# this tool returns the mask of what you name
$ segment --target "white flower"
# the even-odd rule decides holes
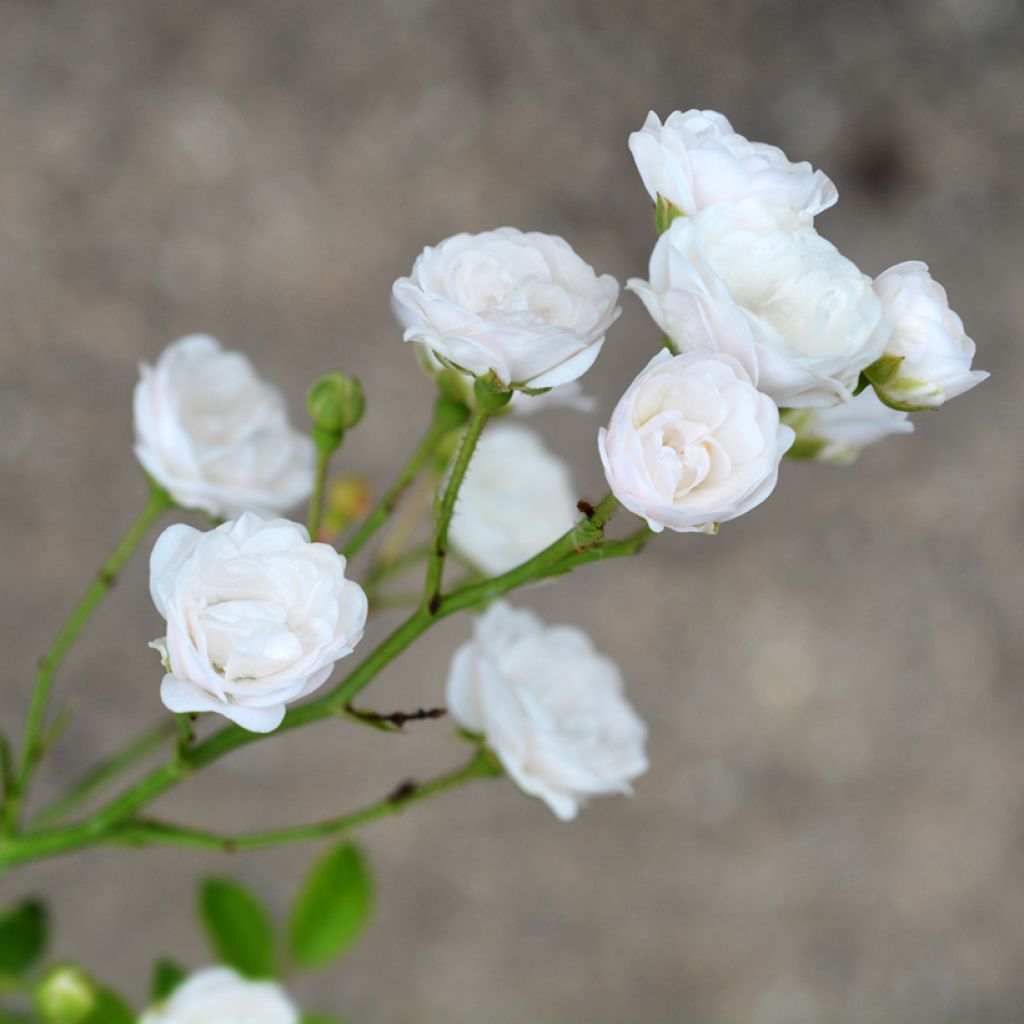
[[[617,281],[609,275],[599,276],[559,237],[505,227],[476,235],[459,234],[423,251],[414,264],[410,277],[397,279],[393,287],[394,308],[405,329],[404,340],[422,343],[444,361],[477,377],[493,371],[503,384],[547,389],[575,380],[590,368],[602,347],[606,332],[619,314]]]
[[[740,202],[749,198],[807,220],[837,202],[837,190],[829,178],[806,162],[793,163],[776,146],[750,141],[735,132],[726,117],[714,111],[674,111],[663,124],[654,112],[650,112],[642,129],[630,135],[629,146],[646,189],[655,203],[659,194],[688,216],[720,201]]]
[[[742,366],[729,356],[706,351],[672,356],[662,349],[633,381],[613,411],[609,426],[599,432],[599,449],[607,480],[615,496],[630,511],[644,518],[653,531],[714,532],[718,523],[734,519],[764,501],[776,485],[780,460],[795,438],[792,430],[779,422],[778,409],[770,398],[756,390]]]
[[[177,988],[167,1000],[143,1013],[139,1024],[299,1024],[300,1014],[279,984],[272,981],[255,981],[244,979],[233,970],[225,967],[210,967],[193,974]]]
[[[894,325],[885,350],[886,362],[891,357],[902,360],[893,374],[882,379],[869,372],[876,389],[884,400],[900,407],[911,409],[936,407],[970,389],[988,377],[989,373],[970,369],[976,345],[965,333],[961,318],[950,309],[944,288],[930,276],[927,265],[918,261],[908,261],[889,268],[875,280],[874,288],[881,301],[884,316]]]
[[[143,365],[134,396],[135,454],[146,471],[183,507],[200,509],[218,517],[232,517],[249,510],[268,515],[280,513],[309,497],[313,485],[314,451],[312,440],[290,427],[283,396],[276,388],[259,378],[249,360],[241,353],[225,351],[213,337],[193,334],[168,345],[154,366]]]
[[[251,731],[270,732],[280,724],[287,704],[318,689],[330,675],[334,662],[351,653],[361,637],[367,616],[367,598],[358,584],[345,578],[346,560],[329,545],[310,542],[305,528],[285,520],[265,520],[248,513],[205,533],[179,523],[168,528],[159,537],[150,558],[150,590],[155,606],[167,622],[167,636],[152,645],[161,652],[167,672],[161,686],[161,699],[171,712],[215,711]]]
[[[855,460],[862,449],[893,435],[911,433],[915,429],[907,413],[889,408],[880,401],[874,391],[868,388],[850,401],[827,409],[787,410],[782,419],[796,431],[797,437],[792,453],[835,464],[846,464]]]
[[[571,820],[590,796],[631,792],[630,782],[646,771],[646,727],[624,696],[621,676],[614,662],[597,652],[583,630],[568,626],[545,626],[534,614],[497,602],[475,621],[473,638],[455,653],[448,676],[447,701],[452,714],[465,729],[483,734],[513,781],[527,794],[541,798],[561,820]]]
[[[546,448],[538,434],[525,426],[508,423],[490,427],[478,444],[461,488],[449,533],[452,546],[460,556],[490,575],[498,575],[533,556],[574,526],[577,520],[575,492],[567,465]]]
[[[783,224],[773,213],[752,203],[740,205],[718,204],[691,218],[677,218],[659,239],[650,258],[649,281],[631,280],[628,285],[643,301],[654,321],[685,351],[709,348],[731,354],[743,363],[760,390],[770,395],[782,407],[830,406],[851,397],[861,371],[881,355],[887,337],[880,327],[881,309],[870,279],[807,224]]]

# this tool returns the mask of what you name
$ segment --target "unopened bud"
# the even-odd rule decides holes
[[[82,1024],[97,1005],[98,993],[95,984],[82,969],[74,965],[65,964],[55,966],[48,971],[37,984],[34,994],[36,1008],[46,1024]]]
[[[340,443],[343,432],[355,426],[361,419],[365,410],[365,398],[360,382],[337,371],[320,377],[312,386],[307,397],[307,410],[314,424],[313,437],[320,449],[334,450]]]

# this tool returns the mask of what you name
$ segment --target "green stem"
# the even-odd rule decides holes
[[[618,508],[618,501],[609,494],[589,516],[529,561],[493,579],[460,587],[442,598],[433,615],[424,606],[417,609],[334,688],[316,700],[291,709],[274,735],[332,717],[361,719],[348,708],[353,700],[383,669],[437,621],[460,610],[480,606],[524,584],[563,573],[596,558],[632,554],[642,546],[638,536],[607,544],[599,557],[591,550],[602,544],[604,527]],[[267,734],[249,732],[230,724],[192,747],[186,756],[173,759],[161,765],[80,824],[58,830],[0,839],[0,870],[26,860],[58,854],[102,841],[109,831],[183,779],[234,750],[267,738]]]
[[[313,492],[310,500],[308,516],[308,530],[311,540],[315,542],[319,534],[323,511],[325,485],[329,464],[335,448],[326,448],[318,445],[317,450]]]
[[[431,457],[451,427],[443,417],[436,415],[421,442],[400,472],[391,486],[354,534],[340,550],[347,559],[353,558],[377,532],[397,506],[404,493]]]
[[[457,769],[422,784],[410,783],[399,788],[385,798],[356,811],[339,817],[306,825],[281,828],[232,836],[192,829],[153,820],[130,821],[112,830],[104,840],[131,846],[170,845],[228,852],[251,850],[326,838],[349,832],[363,825],[398,813],[410,806],[478,778],[493,777],[498,773],[491,758],[484,751],[479,751],[469,762]]]
[[[50,692],[55,674],[64,657],[99,603],[114,584],[120,571],[134,550],[156,519],[173,504],[169,496],[159,488],[152,486],[146,506],[101,568],[90,587],[39,664],[22,744],[18,776],[18,800],[24,797],[37,760],[39,737],[44,724]]]
[[[438,611],[444,565],[447,552],[449,526],[454,510],[456,500],[474,451],[488,420],[490,414],[483,402],[477,402],[472,411],[439,506],[435,528],[433,547],[428,559],[424,596],[424,605],[432,615]]]
[[[64,794],[44,809],[32,820],[31,829],[36,830],[44,828],[65,817],[111,780],[135,765],[151,753],[165,744],[175,733],[175,724],[168,720],[163,720],[121,750],[97,765],[83,776]]]

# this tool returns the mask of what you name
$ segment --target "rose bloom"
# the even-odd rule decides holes
[[[280,986],[272,981],[254,981],[245,979],[227,967],[212,967],[194,973],[177,988],[166,1001],[144,1012],[139,1024],[299,1024],[300,1014]]]
[[[613,412],[608,427],[599,431],[599,450],[608,483],[623,507],[646,520],[652,531],[715,532],[718,523],[737,518],[765,500],[776,486],[780,460],[794,441],[793,429],[780,423],[778,410],[773,401],[754,387],[741,364],[729,356],[708,352],[694,352],[674,356],[662,349],[626,390]]]
[[[312,441],[289,425],[284,398],[278,389],[259,378],[249,360],[241,353],[224,351],[214,337],[193,334],[168,345],[154,366],[144,365],[134,393],[135,453],[146,472],[183,507],[199,509],[217,517],[234,517],[247,510],[266,515],[281,513],[309,497],[314,474],[314,449]]]
[[[404,340],[420,343],[449,364],[478,377],[493,371],[504,385],[549,389],[577,379],[591,367],[601,349],[607,331],[619,314],[617,281],[609,275],[599,276],[559,237],[505,227],[475,235],[459,234],[424,250],[416,260],[410,276],[398,279],[393,286],[394,308],[405,329]]]
[[[988,377],[989,373],[970,369],[976,348],[974,343],[966,334],[960,317],[950,309],[944,288],[931,277],[926,264],[918,261],[908,261],[889,268],[875,280],[874,286],[885,316],[894,325],[884,354],[903,358],[895,377],[875,386],[884,401],[910,409],[936,407],[970,389]]]
[[[490,427],[478,444],[461,488],[449,533],[452,547],[461,557],[489,575],[501,574],[533,556],[574,526],[577,520],[576,495],[569,470],[563,460],[548,450],[536,432],[522,425],[506,423]]]
[[[806,162],[792,163],[781,149],[764,143],[752,142],[735,132],[727,118],[713,110],[674,111],[663,124],[652,110],[641,130],[630,134],[629,146],[646,189],[655,203],[659,194],[689,217],[720,201],[739,202],[749,199],[791,213],[806,221],[837,202],[837,190],[829,178]]]
[[[287,704],[317,690],[328,678],[336,661],[351,653],[362,635],[367,615],[367,599],[359,585],[345,577],[346,560],[330,545],[310,542],[305,528],[285,520],[265,520],[248,513],[205,533],[180,523],[167,528],[159,537],[150,558],[150,589],[155,606],[167,622],[167,636],[153,644],[161,653],[167,673],[161,685],[161,700],[172,712],[217,712],[253,732],[271,732],[281,723]]]
[[[591,796],[631,792],[630,782],[646,771],[646,727],[624,696],[621,676],[614,662],[597,652],[583,630],[568,626],[545,626],[535,614],[497,602],[475,620],[473,638],[455,652],[448,677],[447,701],[454,718],[467,730],[483,734],[513,781],[526,793],[542,799],[561,820],[571,820]]]
[[[802,452],[818,461],[836,464],[847,464],[853,462],[863,449],[891,436],[913,432],[914,426],[906,412],[892,409],[883,404],[872,389],[868,388],[850,401],[827,409],[787,410],[782,419],[796,431],[797,437],[793,450],[794,454]]]
[[[643,301],[653,319],[683,350],[712,349],[731,354],[742,361],[759,389],[786,407],[824,407],[849,399],[858,382],[860,372],[882,354],[886,340],[880,305],[869,278],[807,224],[786,225],[768,210],[747,202],[741,206],[722,204],[704,210],[693,219],[677,218],[660,238],[650,258],[649,281],[632,279],[628,285]]]

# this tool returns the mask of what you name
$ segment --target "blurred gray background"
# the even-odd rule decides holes
[[[928,260],[975,339],[991,381],[845,469],[792,463],[769,503],[715,537],[663,536],[639,562],[585,572],[516,600],[588,629],[623,666],[633,700],[651,725],[651,769],[632,800],[599,801],[568,826],[506,783],[482,784],[365,831],[381,891],[373,931],[338,968],[289,982],[299,1001],[369,1024],[666,1024],[1010,1024],[1024,1019],[1024,627],[1021,369],[1024,127],[1024,17],[1018,0],[455,2],[440,0],[198,2],[2,0],[0,10],[0,514],[3,532],[3,726],[15,730],[27,703],[34,662],[145,494],[130,448],[130,395],[139,363],[181,334],[202,328],[245,352],[289,394],[297,421],[306,385],[336,365],[363,378],[371,404],[337,466],[385,484],[426,422],[431,394],[389,315],[389,288],[427,242],[503,224],[561,233],[603,273],[642,275],[653,239],[650,210],[625,144],[650,109],[719,108],[748,136],[771,141],[827,170],[842,196],[818,227],[870,274],[910,257]],[[57,953],[78,958],[140,999],[156,954],[199,967],[208,960],[192,911],[192,885],[206,871],[237,872],[282,913],[314,850],[302,848],[225,859],[188,852],[103,850],[30,868],[0,882],[0,899],[45,889],[59,899]],[[388,739],[340,722],[256,746],[168,796],[160,813],[231,830],[332,815],[463,756],[442,721]],[[145,593],[145,554],[137,558],[59,677],[77,716],[41,781],[44,794],[159,715],[159,664],[145,645],[162,626]],[[658,341],[637,300],[624,296],[625,311],[586,385],[601,399],[597,417],[561,412],[533,421],[574,465],[582,494],[602,491],[594,432]],[[448,657],[470,626],[457,617],[393,667],[370,692],[378,707],[440,701]]]

